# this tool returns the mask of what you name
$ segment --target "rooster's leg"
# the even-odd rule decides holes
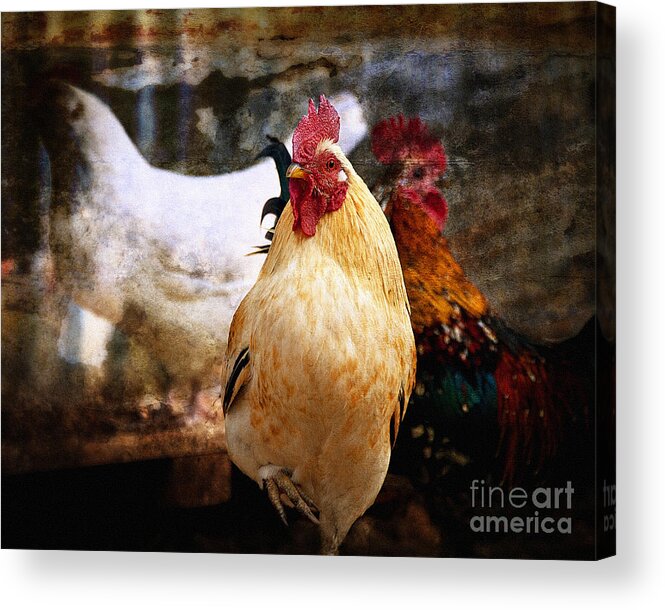
[[[286,469],[272,465],[267,465],[259,469],[259,473],[269,498],[279,515],[284,524],[287,525],[286,512],[280,496],[283,492],[298,511],[309,519],[314,523],[318,524],[319,522],[313,512],[318,510],[316,506],[312,500],[294,484],[289,473]]]

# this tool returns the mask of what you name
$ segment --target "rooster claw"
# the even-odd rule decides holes
[[[319,511],[314,502],[292,482],[290,475],[283,469],[279,469],[268,476],[262,478],[264,486],[270,500],[284,524],[288,525],[285,508],[280,496],[283,492],[297,510],[315,524],[319,524],[319,521],[312,511]]]

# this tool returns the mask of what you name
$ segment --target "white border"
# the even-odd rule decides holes
[[[518,608],[543,609],[568,607],[649,608],[663,607],[665,488],[665,391],[661,364],[665,362],[663,260],[665,190],[663,73],[665,62],[662,4],[645,0],[615,0],[618,7],[618,391],[619,413],[618,525],[619,557],[598,563],[350,558],[0,551],[0,593],[5,608],[145,608],[178,606],[186,609],[262,607],[357,608]],[[232,2],[114,1],[104,0],[96,8],[160,8],[334,4],[394,4],[390,2]],[[29,0],[3,2],[2,10],[90,9],[94,2],[41,2]]]

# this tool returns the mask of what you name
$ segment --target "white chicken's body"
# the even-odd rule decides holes
[[[410,394],[415,366],[415,350],[402,274],[386,219],[361,179],[349,172],[350,189],[342,209],[322,217],[315,236],[307,238],[292,231],[293,215],[289,204],[278,222],[274,241],[257,282],[242,303],[232,322],[226,373],[227,383],[240,348],[247,345],[250,363],[244,384],[231,404],[226,417],[227,442],[231,458],[242,471],[261,485],[271,467],[282,467],[319,508],[324,549],[335,551],[356,519],[373,503],[386,476],[391,450],[391,425],[395,434]],[[333,243],[341,234],[343,243]]]
[[[160,365],[174,385],[191,383],[193,387],[205,387],[216,384],[232,317],[242,299],[255,282],[263,262],[262,256],[247,256],[264,238],[259,222],[263,202],[275,191],[273,161],[267,158],[243,170],[217,176],[201,177],[187,176],[151,166],[140,153],[110,109],[95,96],[70,85],[59,85],[48,99],[53,114],[46,138],[53,179],[53,200],[50,213],[49,244],[59,286],[76,306],[69,306],[70,320],[66,318],[58,345],[61,357],[100,367],[114,324],[138,342]],[[350,147],[355,146],[368,130],[356,99],[349,94],[341,94],[340,103],[350,117],[345,135]],[[79,327],[90,319],[96,321],[91,333]]]

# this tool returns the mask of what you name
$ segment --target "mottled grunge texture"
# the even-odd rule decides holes
[[[231,313],[260,268],[260,257],[244,258],[245,246],[264,242],[258,219],[263,202],[280,191],[271,161],[254,162],[268,135],[288,140],[309,99],[321,93],[349,101],[350,161],[370,186],[379,169],[369,147],[369,131],[379,120],[398,113],[420,117],[446,146],[449,164],[443,189],[450,207],[446,233],[462,267],[487,296],[497,314],[537,344],[554,344],[576,336],[593,315],[595,287],[595,77],[596,4],[584,2],[518,4],[4,13],[2,19],[2,365],[3,468],[6,472],[217,452],[224,448],[217,376]]]

